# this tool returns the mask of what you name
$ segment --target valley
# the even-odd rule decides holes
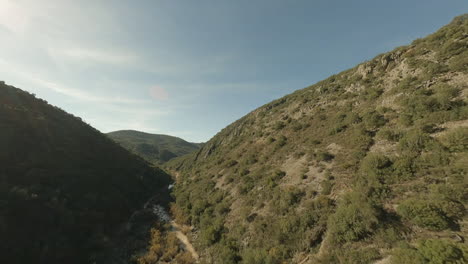
[[[395,49],[261,106],[227,126],[205,143],[192,143],[177,137],[130,130],[121,130],[104,134],[71,114],[30,93],[2,82],[0,88],[0,263],[186,264],[407,264],[431,264],[468,263],[468,14],[463,14],[432,34]],[[153,87],[153,98],[158,90]]]

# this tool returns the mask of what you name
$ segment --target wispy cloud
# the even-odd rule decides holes
[[[80,62],[87,61],[91,63],[102,63],[115,65],[118,64],[132,64],[138,60],[138,56],[129,52],[123,51],[109,51],[95,49],[77,48],[69,48],[62,50],[49,50],[50,53],[58,55],[67,59],[75,60]]]
[[[30,77],[30,80],[43,87],[72,98],[75,99],[88,101],[95,102],[108,103],[131,104],[140,104],[148,101],[114,96],[98,96],[82,90],[67,87],[57,83],[36,77]]]
[[[235,56],[233,54],[213,55],[206,55],[202,58],[195,56],[191,58],[184,57],[180,57],[177,55],[169,55],[162,55],[151,58],[146,58],[141,60],[142,69],[149,73],[173,76],[179,76],[182,74],[186,76],[198,76],[214,74],[220,74],[226,70],[226,66],[233,61]]]
[[[130,117],[148,119],[161,116],[167,115],[171,113],[171,111],[170,110],[166,108],[163,110],[156,108],[147,107],[143,108],[133,107],[121,107],[114,105],[107,105],[102,107],[104,109],[111,112],[116,113],[127,115]]]
[[[175,122],[203,111],[205,107],[214,108],[219,102],[213,99],[221,93],[227,94],[230,100],[242,92],[261,89],[259,84],[225,82],[223,78],[228,72],[235,71],[234,66],[239,59],[236,50],[205,50],[201,42],[187,44],[187,31],[176,32],[179,24],[169,20],[176,18],[170,14],[166,17],[149,12],[139,18],[127,9],[137,6],[127,3],[121,4],[110,4],[105,1],[94,1],[50,0],[46,1],[28,0],[0,0],[0,48],[8,52],[0,53],[0,77],[13,84],[17,84],[56,105],[80,116],[99,129],[105,131],[120,129],[134,129],[157,133],[165,133],[195,137],[202,132],[182,132],[188,127]]]

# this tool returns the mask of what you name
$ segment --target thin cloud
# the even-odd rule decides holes
[[[74,48],[69,48],[59,51],[49,51],[52,53],[57,53],[60,57],[64,57],[68,59],[80,61],[90,61],[94,63],[116,64],[127,64],[137,62],[138,56],[128,52],[106,51],[96,49]]]
[[[148,119],[161,116],[168,115],[171,111],[167,109],[163,110],[151,108],[120,107],[112,105],[109,105],[104,107],[105,110],[112,111],[113,113],[117,112],[121,114],[127,115],[131,117],[136,117]]]
[[[133,99],[118,97],[109,97],[97,96],[82,90],[75,89],[63,86],[57,83],[46,80],[36,77],[32,77],[30,80],[41,86],[47,88],[56,92],[75,99],[87,101],[107,103],[133,104],[140,104],[146,102],[145,100],[141,100]]]
[[[235,55],[231,54],[214,55],[204,56],[202,60],[196,56],[189,59],[185,57],[169,56],[160,56],[150,57],[153,55],[149,54],[145,54],[151,56],[141,61],[141,69],[147,72],[155,74],[178,76],[182,74],[187,75],[198,76],[214,74],[219,74],[225,72],[227,65],[233,62]]]

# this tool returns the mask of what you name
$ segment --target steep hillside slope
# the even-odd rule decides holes
[[[465,263],[468,259],[467,245],[462,242],[468,238],[467,200],[468,146],[468,15],[463,15],[430,36],[376,57],[369,61],[263,106],[225,128],[195,153],[168,162],[167,167],[178,175],[175,191],[176,205],[173,211],[178,220],[195,226],[195,245],[205,263],[372,263],[382,258],[387,263]]]
[[[180,138],[166,135],[152,134],[131,130],[123,130],[108,133],[107,135],[115,141],[122,145],[123,147],[140,156],[149,162],[156,164],[160,164],[168,161],[173,158],[194,152],[200,148],[199,144],[188,142]]]
[[[28,93],[1,82],[0,89],[0,263],[92,263],[108,247],[112,247],[112,238],[135,210],[140,209],[149,198],[155,196],[160,203],[168,202],[167,186],[171,181],[169,176],[162,171],[151,167],[139,157],[130,153],[111,140],[76,117],[67,113]]]

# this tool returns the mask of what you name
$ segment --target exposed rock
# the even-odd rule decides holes
[[[364,63],[364,64],[359,65],[357,71],[357,73],[361,75],[363,77],[361,78],[366,78],[368,74],[372,73],[372,68],[368,63]]]
[[[401,53],[401,51],[396,51],[398,52],[388,53],[384,55],[383,55],[380,61],[382,66],[384,70],[386,70],[388,66],[391,62],[395,62],[398,63],[400,59]]]

